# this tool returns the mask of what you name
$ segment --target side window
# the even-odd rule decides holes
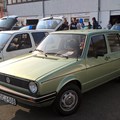
[[[120,51],[120,35],[118,34],[108,34],[107,38],[110,46],[111,52],[113,52]]]
[[[31,40],[29,34],[25,33],[17,35],[12,39],[12,40],[9,45],[7,49],[8,53],[10,51],[20,50],[22,49],[31,48],[32,47]]]
[[[105,56],[103,55],[107,53],[107,49],[104,35],[98,35],[91,37],[91,39],[89,48],[88,53],[88,57],[94,57],[101,56]]]
[[[32,35],[34,39],[36,46],[47,36],[47,33],[43,32],[33,32]]]

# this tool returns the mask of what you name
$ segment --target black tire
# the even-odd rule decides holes
[[[56,100],[55,100],[53,105],[54,111],[60,114],[65,116],[75,113],[78,109],[80,105],[81,101],[81,91],[79,87],[77,85],[73,84],[69,84],[65,86],[61,89],[56,98]]]

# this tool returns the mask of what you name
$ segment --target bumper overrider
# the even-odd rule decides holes
[[[44,105],[42,104],[48,104],[52,103],[56,96],[56,92],[53,92],[39,97],[35,97],[23,94],[24,93],[20,93],[5,87],[1,85],[0,86],[0,95],[4,95],[15,99],[16,100],[16,104],[20,104],[21,106],[21,104],[26,105],[37,107],[40,107]],[[6,100],[5,102],[7,102]]]

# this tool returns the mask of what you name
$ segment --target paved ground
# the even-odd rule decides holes
[[[120,80],[115,80],[94,89],[84,94],[83,93],[83,98],[81,106],[79,110],[76,114],[70,116],[64,117],[59,116],[55,114],[52,112],[50,107],[42,109],[37,110],[33,109],[28,109],[18,106],[12,106],[4,103],[0,101],[0,120],[120,120]]]

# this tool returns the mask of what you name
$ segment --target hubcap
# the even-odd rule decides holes
[[[60,105],[61,109],[63,109],[65,111],[70,111],[74,109],[78,101],[78,96],[76,92],[72,90],[69,90],[65,92],[61,97]]]

